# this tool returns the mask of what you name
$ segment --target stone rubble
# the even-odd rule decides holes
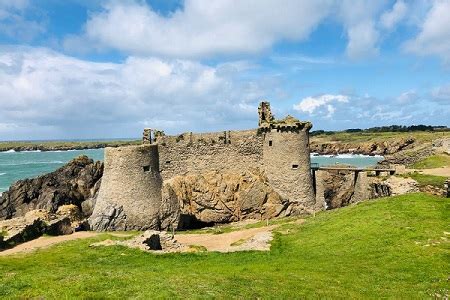
[[[139,249],[144,251],[159,252],[163,253],[174,252],[184,252],[189,251],[189,247],[188,247],[177,242],[175,238],[170,234],[166,232],[153,230],[148,230],[143,233],[131,239],[122,241],[118,240],[111,240],[109,239],[104,241],[91,244],[92,247],[105,246],[110,246],[119,245],[131,248]]]

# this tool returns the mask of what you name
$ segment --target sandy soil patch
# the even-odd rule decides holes
[[[273,237],[272,231],[280,225],[272,225],[258,228],[243,229],[231,232],[219,234],[208,233],[196,234],[175,234],[176,241],[186,246],[204,246],[208,251],[229,252],[250,250],[265,251],[270,250],[270,243]],[[16,247],[0,252],[0,256],[4,256],[22,253],[26,253],[68,241],[79,239],[89,238],[97,236],[103,232],[83,231],[68,235],[56,236],[47,236],[38,238],[16,246]],[[134,234],[108,232],[108,234],[119,237],[132,237]],[[302,218],[290,223],[299,224],[305,222]],[[237,226],[242,226],[245,224],[234,224]],[[254,221],[248,222],[253,223]]]
[[[0,252],[0,256],[4,256],[11,255],[19,253],[26,253],[40,249],[49,247],[53,245],[72,240],[89,238],[94,237],[102,233],[103,232],[85,231],[79,231],[81,232],[76,232],[69,235],[53,236],[44,236],[18,245],[13,248],[5,250]],[[108,232],[109,235],[120,237],[132,237],[133,234]]]
[[[247,229],[219,234],[176,234],[175,239],[180,243],[188,246],[191,245],[203,246],[209,251],[227,252],[249,250],[259,250],[261,251],[270,250],[270,241],[272,238],[272,230],[278,226],[275,225],[263,227]]]
[[[450,177],[450,167],[442,167],[440,168],[436,168],[428,169],[416,170],[418,171],[428,175],[443,176]]]
[[[35,239],[18,245],[13,248],[0,252],[0,256],[4,256],[9,255],[26,252],[30,252],[39,249],[48,247],[52,245],[58,244],[62,242],[91,237],[97,236],[100,233],[85,231],[77,232],[69,235],[53,236],[46,236]]]

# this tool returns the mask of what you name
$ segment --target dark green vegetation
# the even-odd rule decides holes
[[[310,297],[327,298],[432,298],[436,295],[448,294],[449,247],[448,239],[450,212],[450,204],[448,199],[422,194],[414,194],[397,197],[386,198],[319,214],[315,218],[309,217],[304,224],[284,224],[278,230],[287,234],[276,233],[270,252],[210,253],[204,252],[185,254],[155,255],[121,247],[88,247],[91,242],[107,238],[106,234],[94,239],[73,241],[27,255],[15,257],[0,257],[0,298],[139,298],[146,299],[158,297],[169,298],[292,298]]]
[[[387,141],[391,139],[407,139],[412,137],[419,143],[430,142],[435,139],[447,137],[450,137],[450,132],[448,131],[439,132],[431,131],[402,132],[348,132],[340,131],[342,132],[323,133],[319,133],[312,134],[312,141],[315,141],[316,143],[333,142],[352,143],[350,142],[383,142]]]
[[[411,167],[418,169],[438,168],[448,166],[450,167],[450,155],[444,154],[440,154],[436,155],[430,156],[412,165],[414,166]]]
[[[38,150],[45,151],[64,150],[68,150],[97,149],[107,147],[115,147],[129,145],[134,145],[142,143],[140,140],[118,140],[116,141],[0,141],[0,151],[9,151],[7,150],[24,151]]]
[[[406,126],[402,125],[390,125],[392,126],[371,127],[373,128],[361,129],[357,128],[344,130],[340,132],[351,133],[358,133],[362,132],[366,133],[389,132],[409,132],[426,131],[430,132],[434,131],[435,132],[450,131],[450,128],[447,128],[447,126],[441,126],[419,125]],[[313,132],[312,130],[311,135],[330,134],[334,134],[338,131],[330,131],[318,130]]]

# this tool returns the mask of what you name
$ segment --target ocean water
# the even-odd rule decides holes
[[[350,154],[328,155],[318,155],[312,152],[311,157],[311,163],[317,163],[321,166],[339,165],[349,165],[362,168],[376,166],[378,162],[382,161],[385,158],[382,156],[371,156],[356,154]]]
[[[15,151],[0,152],[0,193],[8,189],[11,184],[18,180],[26,178],[30,178],[53,171],[62,166],[72,159],[80,155],[86,155],[95,160],[103,160],[104,153],[104,149],[91,149],[87,150],[53,151],[40,152],[36,151],[13,152]],[[380,156],[371,156],[344,154],[336,156],[324,155],[326,156],[318,156],[311,153],[311,163],[317,163],[322,166],[326,165],[345,164],[352,165],[358,167],[366,167],[376,165],[377,162],[384,158]]]
[[[53,151],[39,152],[41,151],[32,151],[16,152],[12,151],[0,152],[0,193],[8,189],[11,184],[18,180],[26,178],[30,178],[56,170],[72,159],[80,155],[86,155],[95,160],[103,160],[104,149],[89,149],[87,150]]]

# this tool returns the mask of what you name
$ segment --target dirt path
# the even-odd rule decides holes
[[[242,229],[226,233],[218,234],[207,233],[203,234],[176,234],[175,238],[178,242],[187,246],[193,245],[205,247],[209,251],[230,252],[234,251],[255,250],[265,251],[270,250],[270,242],[272,239],[272,231],[280,225],[272,225],[263,227],[247,229]],[[68,235],[48,237],[48,236],[38,238],[16,246],[16,247],[0,252],[0,256],[4,256],[22,253],[27,253],[39,249],[46,248],[64,242],[79,239],[83,239],[98,236],[101,232],[83,231]],[[126,233],[120,233],[108,232],[110,235],[122,237],[133,236]],[[299,224],[303,222],[303,218],[293,222]]]
[[[270,246],[269,242],[272,237],[271,231],[277,226],[275,225],[263,227],[247,229],[219,234],[179,234],[175,235],[175,239],[179,242],[186,245],[196,245],[205,247],[209,251],[229,252],[233,251],[250,250],[269,250]],[[234,246],[230,245],[237,242],[242,242],[242,244]]]
[[[50,237],[48,236],[41,237],[18,245],[13,248],[0,252],[0,256],[10,255],[25,252],[30,252],[39,249],[48,247],[52,245],[61,243],[62,242],[80,239],[93,237],[98,235],[100,233],[85,231],[77,232],[69,235],[55,236]]]
[[[5,250],[0,252],[0,256],[4,256],[11,255],[19,253],[25,253],[30,252],[35,250],[49,247],[53,245],[72,240],[89,238],[97,236],[102,232],[86,231],[79,231],[81,232],[76,232],[69,235],[53,236],[44,236],[18,245],[13,248]],[[132,235],[125,233],[113,233],[109,232],[108,234],[119,237],[131,237]]]
[[[443,176],[450,177],[450,167],[443,167],[439,168],[427,169],[417,170],[418,172],[422,171],[423,174],[439,176]]]

